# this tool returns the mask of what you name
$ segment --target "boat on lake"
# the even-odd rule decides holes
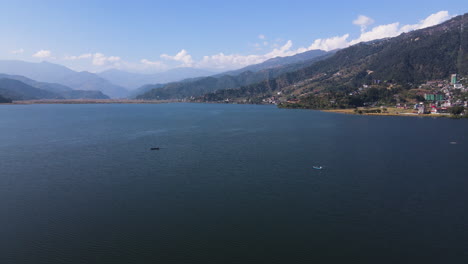
[[[324,168],[321,166],[313,166],[313,169],[317,170],[321,170]]]

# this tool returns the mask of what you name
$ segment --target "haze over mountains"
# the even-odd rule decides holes
[[[286,57],[278,57],[271,59],[259,64],[248,66],[239,70],[231,71],[208,77],[171,83],[163,86],[159,85],[149,86],[144,87],[147,92],[138,96],[139,99],[179,99],[198,96],[221,89],[229,89],[236,88],[270,79],[278,76],[283,73],[296,70],[308,66],[333,54],[336,51],[327,52],[320,50],[311,50],[297,55]]]
[[[156,74],[142,74],[126,72],[118,70],[110,70],[96,74],[84,71],[82,72],[76,72],[64,66],[47,62],[35,63],[20,61],[6,60],[0,61],[0,74],[3,74],[2,78],[8,78],[18,80],[34,87],[51,91],[56,92],[67,99],[103,99],[108,97],[115,98],[125,98],[133,94],[131,91],[147,84],[164,83],[195,77],[212,75],[213,72],[200,69],[186,68],[179,68]],[[66,95],[64,91],[69,91]]]
[[[132,73],[115,69],[111,69],[97,74],[99,76],[113,83],[117,84],[126,88],[129,90],[134,90],[142,86],[149,84],[161,84],[178,81],[185,79],[205,76],[209,76],[214,74],[213,72],[201,69],[191,68],[185,67],[183,68],[177,68],[169,70],[164,72],[152,74],[148,74]]]
[[[100,91],[109,96],[114,98],[125,97],[128,91],[122,87],[114,84],[92,73],[86,72],[76,72],[64,66],[47,62],[35,63],[20,61],[0,61],[0,73],[23,76],[40,82],[46,82],[62,84],[76,90],[88,90]]]
[[[215,75],[211,77],[202,77],[214,75],[214,73],[203,69],[187,68],[177,68],[165,72],[153,74],[145,74],[131,73],[114,69],[96,74],[84,71],[76,72],[64,66],[47,62],[36,63],[8,60],[0,61],[0,77],[17,80],[33,87],[55,93],[55,96],[38,97],[33,95],[27,96],[17,96],[13,98],[46,99],[56,98],[73,99],[103,99],[108,97],[115,98],[134,98],[156,88],[168,89],[170,95],[161,97],[161,99],[171,99],[184,98],[188,96],[198,96],[219,89],[232,88],[257,82],[274,77],[281,73],[294,70],[310,64],[333,53],[319,50],[313,50],[307,52],[288,57],[279,57],[271,59],[259,64],[248,66],[244,68]],[[202,88],[193,88],[194,82]],[[176,91],[173,87],[182,87]]]
[[[4,92],[8,90],[11,93],[15,94],[15,90],[22,90],[27,84],[29,88],[21,93],[14,96],[14,100],[48,99],[109,99],[109,97],[99,91],[87,90],[74,90],[69,87],[60,84],[52,83],[40,82],[27,78],[23,76],[2,74],[0,72],[0,80],[5,81],[14,80],[18,82],[10,82],[10,86],[6,87],[4,82],[1,83],[4,85],[0,87]]]
[[[56,93],[51,92],[46,90],[36,88],[26,84],[20,81],[12,79],[0,78],[0,93],[3,97],[8,98],[14,100],[22,100],[45,99],[65,99],[62,97]]]

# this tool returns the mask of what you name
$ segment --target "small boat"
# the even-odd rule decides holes
[[[160,148],[158,147],[155,147],[151,148],[151,150],[160,150]]]
[[[317,170],[321,170],[324,168],[321,166],[313,166],[313,169]]]

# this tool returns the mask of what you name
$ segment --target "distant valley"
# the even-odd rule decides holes
[[[51,93],[41,92],[29,93],[24,90],[24,86],[18,86],[16,93],[11,91],[15,89],[13,84],[9,85],[8,89],[4,86],[3,95],[6,96],[6,90],[16,100],[23,100],[20,98],[37,99],[56,99],[60,98],[67,99],[95,99],[118,98],[133,98],[151,89],[146,86],[151,83],[151,88],[158,87],[165,83],[203,76],[208,76],[215,73],[209,71],[189,68],[178,68],[165,72],[154,74],[141,74],[115,70],[110,70],[96,74],[84,71],[82,72],[77,72],[60,65],[47,62],[35,63],[20,61],[0,61],[0,78],[16,80],[37,89],[40,89]],[[28,91],[32,92],[34,90],[30,89]]]
[[[0,73],[4,74],[24,76],[25,77],[40,82],[54,83],[66,86],[74,90],[99,91],[108,96],[114,98],[125,97],[128,91],[122,87],[114,84],[92,73],[86,72],[76,72],[66,67],[59,65],[46,62],[39,63],[35,63],[20,61],[0,61]]]

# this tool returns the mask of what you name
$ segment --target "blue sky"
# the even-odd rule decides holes
[[[135,0],[131,1],[85,0],[78,1],[66,0],[57,1],[47,0],[0,0],[0,30],[2,37],[0,44],[0,59],[18,59],[30,61],[48,61],[62,64],[77,70],[99,71],[111,68],[117,68],[137,72],[155,72],[177,67],[192,67],[222,70],[237,68],[276,56],[285,56],[317,48],[325,49],[342,48],[362,41],[389,36],[441,22],[453,16],[468,12],[467,0],[423,1],[372,1],[368,0],[354,1],[271,1],[256,0],[218,1],[205,0],[191,1],[151,1]]]

